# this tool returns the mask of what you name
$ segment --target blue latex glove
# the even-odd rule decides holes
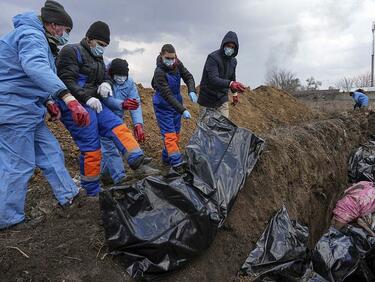
[[[190,99],[193,103],[197,103],[198,98],[195,92],[191,92],[187,95],[189,95]]]
[[[183,115],[183,118],[186,119],[190,119],[191,117],[191,113],[190,115],[189,111],[185,110],[182,115]]]

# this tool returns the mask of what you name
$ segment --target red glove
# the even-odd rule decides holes
[[[136,110],[139,106],[139,104],[137,100],[135,99],[130,98],[128,99],[123,101],[122,106],[123,109],[126,110]]]
[[[55,102],[51,101],[48,101],[46,107],[47,105],[47,110],[50,116],[49,122],[50,121],[56,121],[60,120],[61,116],[61,112],[58,106]]]
[[[67,105],[68,108],[71,112],[73,120],[79,127],[85,127],[89,125],[90,123],[90,118],[89,114],[85,109],[77,100],[75,100],[68,102]]]
[[[239,99],[238,93],[237,95],[234,95],[232,99],[232,106],[235,106],[237,103],[238,105]]]
[[[134,135],[137,141],[140,142],[144,142],[145,140],[145,136],[143,128],[143,125],[141,124],[136,124],[134,127]]]
[[[244,92],[246,88],[246,86],[239,82],[233,81],[230,84],[230,89],[236,92],[238,91],[239,92]]]

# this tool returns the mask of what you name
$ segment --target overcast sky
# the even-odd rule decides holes
[[[276,67],[293,71],[302,81],[311,76],[322,81],[324,88],[334,84],[337,80],[345,76],[356,75],[370,70],[371,47],[372,39],[371,26],[375,18],[375,0],[222,0],[136,0],[132,1],[116,0],[93,1],[89,0],[60,0],[72,17],[74,24],[70,44],[81,40],[92,21],[101,20],[107,22],[111,30],[111,43],[104,55],[107,61],[119,56],[128,60],[131,74],[136,81],[149,86],[155,66],[155,60],[163,43],[171,43],[176,47],[178,56],[195,77],[196,83],[200,83],[203,65],[208,54],[218,48],[225,33],[231,29],[238,34],[240,45],[237,72],[237,79],[253,88],[263,84],[267,71]],[[32,10],[39,12],[45,1],[31,0],[3,0],[0,4],[1,15],[0,20],[0,36],[12,30],[12,17],[19,13]]]

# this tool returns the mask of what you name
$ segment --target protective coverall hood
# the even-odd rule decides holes
[[[55,60],[47,40],[42,22],[34,12],[29,12],[17,15],[13,18],[14,30],[0,37],[0,123],[7,120],[14,118],[33,124],[42,120],[45,113],[45,108],[43,104],[50,96],[55,97],[61,92],[67,89],[66,87],[56,74]]]
[[[39,30],[44,32],[44,30],[43,25],[41,21],[36,15],[34,12],[25,12],[27,13],[19,14],[13,17],[13,24],[14,28],[18,28],[22,26],[23,25],[33,27],[39,29]]]

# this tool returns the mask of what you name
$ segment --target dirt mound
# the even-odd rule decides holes
[[[298,101],[286,92],[271,87],[261,86],[252,91],[248,90],[240,95],[240,103],[235,106],[230,106],[230,119],[236,124],[241,127],[247,128],[258,134],[267,132],[273,128],[281,126],[296,125],[306,121],[322,117],[322,114],[311,111],[308,107]],[[144,146],[145,150],[154,157],[159,157],[161,153],[161,147],[162,145],[152,106],[152,96],[154,92],[152,89],[139,87],[139,91],[142,98],[143,104],[142,104],[146,130],[147,140]],[[193,117],[191,121],[183,121],[182,136],[182,145],[185,146],[196,127],[196,122],[199,115],[199,106],[190,102],[190,100],[187,95],[187,91],[186,87],[182,87],[185,105],[191,113]]]
[[[239,126],[247,128],[258,134],[267,132],[275,127],[295,125],[317,118],[322,118],[321,114],[312,111],[306,106],[298,101],[286,92],[272,87],[265,86],[261,86],[251,91],[246,91],[241,97],[241,103],[234,107],[231,113],[231,119]]]
[[[241,127],[249,128],[266,139],[267,147],[257,166],[240,195],[227,222],[210,249],[186,268],[167,279],[173,281],[197,281],[201,280],[226,281],[234,277],[263,229],[269,216],[285,202],[292,216],[310,224],[314,240],[327,225],[327,217],[332,201],[341,191],[346,184],[346,159],[350,150],[363,141],[367,132],[367,118],[362,114],[355,116],[340,116],[331,120],[318,121],[325,116],[313,112],[286,93],[269,87],[262,86],[252,91],[247,91],[240,96],[240,104],[230,109],[232,120]],[[0,266],[1,280],[7,281],[50,280],[91,281],[124,281],[130,279],[112,258],[105,255],[104,236],[100,220],[98,200],[84,200],[77,206],[67,211],[61,211],[56,204],[46,181],[38,172],[30,183],[27,201],[27,215],[42,220],[33,226],[27,226],[22,230],[12,229],[0,232]],[[139,87],[142,98],[147,140],[143,146],[147,154],[156,158],[155,163],[160,165],[161,141],[152,107],[153,90]],[[60,142],[65,153],[67,165],[73,177],[79,174],[78,165],[79,153],[70,136],[61,124],[48,124]],[[183,122],[182,145],[185,145],[195,129],[199,107],[190,103],[185,87],[183,93],[187,107],[192,114],[193,120]],[[31,258],[26,258],[20,251],[24,252]]]

